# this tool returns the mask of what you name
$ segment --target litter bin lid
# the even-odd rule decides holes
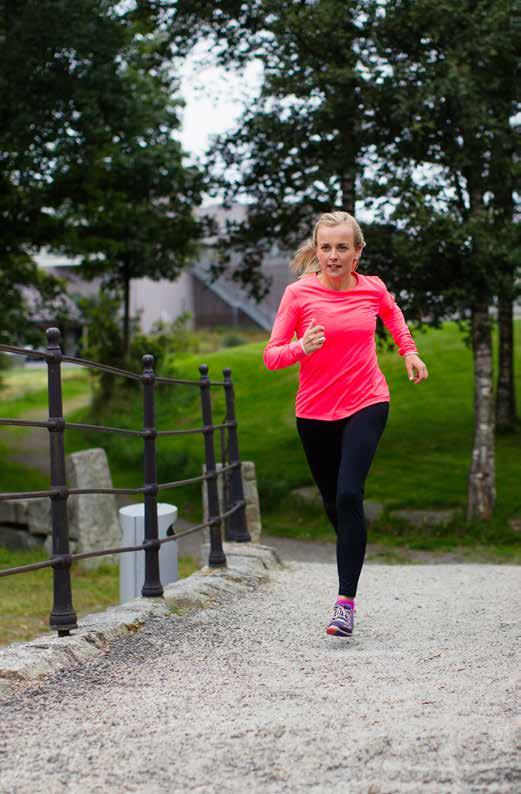
[[[135,517],[144,517],[144,503],[136,503],[138,504],[133,504],[120,508],[119,513],[124,516]],[[158,516],[168,515],[177,512],[177,506],[166,503],[157,503]]]

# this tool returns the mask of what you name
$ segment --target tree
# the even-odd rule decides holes
[[[124,285],[123,271],[135,272],[138,258],[159,273],[169,274],[187,258],[192,239],[197,236],[188,205],[198,197],[198,174],[182,167],[180,148],[170,137],[177,123],[174,102],[165,94],[172,85],[166,78],[163,65],[168,54],[168,43],[155,31],[158,22],[154,3],[123,4],[113,0],[4,0],[0,17],[0,235],[0,279],[10,283],[9,290],[0,292],[0,333],[11,339],[15,330],[23,336],[24,312],[29,311],[20,288],[31,285],[35,290],[52,287],[35,266],[32,256],[43,246],[55,251],[86,254],[90,264],[95,251],[105,273],[112,263],[117,271],[107,281]],[[125,247],[126,254],[115,262],[109,255]]]
[[[47,188],[64,174],[72,162],[79,161],[86,137],[100,134],[102,127],[121,123],[122,109],[118,100],[119,79],[114,61],[126,39],[128,23],[110,16],[110,4],[101,0],[79,0],[73,4],[60,0],[4,0],[0,17],[0,236],[0,277],[7,287],[0,291],[0,328],[4,338],[25,338],[30,320],[30,308],[24,298],[24,288],[29,287],[47,301],[50,289],[55,293],[59,283],[43,276],[35,265],[31,255],[42,247],[51,244],[62,232],[53,214]],[[102,84],[107,94],[99,92]]]
[[[441,260],[437,275],[447,305],[470,321],[470,336],[474,357],[475,437],[468,484],[467,519],[490,517],[495,503],[495,426],[490,306],[499,289],[511,304],[514,295],[513,260],[504,243],[513,240],[512,211],[508,217],[507,207],[513,193],[506,201],[497,183],[500,157],[503,177],[512,185],[513,161],[509,156],[516,131],[505,123],[505,115],[514,116],[514,97],[501,89],[505,73],[505,51],[510,64],[516,45],[510,22],[511,4],[505,0],[473,0],[464,4],[447,0],[442,13],[434,0],[419,0],[413,4],[402,0],[389,0],[375,27],[378,54],[385,66],[379,82],[382,95],[378,117],[380,158],[386,162],[378,174],[381,192],[400,194],[400,203],[393,217],[401,219],[413,238],[423,240],[430,233],[438,241],[440,260],[446,255],[459,263],[452,273]],[[419,189],[413,173],[423,167],[423,187]],[[432,234],[436,228],[443,229],[444,237]]]
[[[364,13],[373,0],[360,0],[348,4],[340,0],[322,0],[316,3],[270,1],[261,3],[224,0],[209,4],[202,0],[177,2],[169,30],[178,54],[184,54],[198,39],[212,38],[212,52],[224,65],[241,65],[249,58],[259,58],[264,66],[264,79],[260,99],[245,111],[237,128],[219,138],[209,155],[210,166],[215,176],[215,188],[223,192],[225,200],[230,202],[247,195],[250,211],[245,222],[230,224],[222,249],[241,249],[241,265],[232,275],[258,299],[266,292],[267,285],[260,272],[262,258],[275,242],[293,247],[300,243],[318,213],[337,205],[354,211],[367,141],[365,129],[370,122],[366,97],[368,90],[362,64],[366,33],[363,23]],[[235,173],[231,180],[222,174]]]
[[[502,264],[498,292],[498,316],[499,358],[496,409],[496,426],[498,431],[509,432],[515,430],[517,424],[514,367],[513,303],[516,295],[515,277],[521,265],[519,230],[514,224],[515,202],[514,186],[519,187],[519,160],[515,161],[516,143],[520,126],[513,123],[513,111],[519,104],[519,65],[518,50],[519,36],[513,36],[514,19],[510,3],[501,3],[495,13],[501,13],[502,38],[499,55],[503,63],[503,79],[495,81],[495,98],[496,128],[492,149],[491,188],[494,198],[494,212],[497,232],[496,237],[500,245],[495,254]]]
[[[117,139],[102,146],[93,146],[89,153],[90,167],[82,183],[81,194],[75,201],[64,203],[61,216],[65,232],[62,250],[81,256],[84,273],[90,278],[102,275],[104,287],[121,292],[123,299],[123,357],[127,359],[130,343],[129,288],[131,279],[147,276],[152,279],[175,278],[196,252],[196,243],[204,228],[195,218],[192,208],[201,202],[202,174],[196,167],[184,167],[181,145],[172,137],[178,126],[178,105],[172,97],[176,82],[166,66],[157,64],[153,69],[149,59],[156,55],[155,38],[153,33],[127,53],[126,69],[122,81],[125,93],[133,103],[132,126],[121,132]],[[72,195],[80,175],[72,166],[65,180],[56,189]]]
[[[214,37],[213,49],[221,63],[239,65],[249,58],[260,58],[264,65],[264,81],[259,102],[246,110],[237,129],[217,140],[209,156],[228,201],[246,195],[250,201],[247,222],[229,226],[226,246],[242,247],[245,255],[237,279],[253,282],[254,294],[262,293],[258,267],[273,240],[294,247],[319,211],[340,205],[352,210],[358,198],[383,204],[392,232],[388,258],[380,256],[380,273],[396,291],[407,290],[402,302],[409,319],[430,315],[433,325],[452,312],[467,326],[474,354],[476,434],[468,488],[468,518],[489,518],[495,501],[494,424],[490,306],[498,288],[500,272],[512,258],[496,256],[500,243],[493,214],[502,200],[493,188],[493,152],[513,150],[514,130],[504,122],[514,114],[513,97],[498,99],[498,87],[505,75],[504,47],[510,63],[517,46],[507,0],[469,0],[465,3],[448,0],[441,7],[432,0],[345,3],[335,0],[301,2],[221,0],[211,4],[198,0],[178,0],[170,34],[181,52],[201,37]],[[377,242],[386,237],[385,223],[373,227]],[[502,240],[515,238],[510,220]],[[408,265],[396,270],[396,251]],[[505,158],[504,168],[512,170],[512,159]],[[370,253],[372,228],[367,229]]]

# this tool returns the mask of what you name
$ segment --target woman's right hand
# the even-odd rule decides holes
[[[304,334],[301,338],[301,342],[305,352],[308,355],[321,348],[325,344],[324,326],[315,324],[315,319],[312,318],[311,322]]]

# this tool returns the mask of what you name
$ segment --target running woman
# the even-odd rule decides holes
[[[326,630],[329,635],[348,636],[353,634],[355,598],[366,551],[367,533],[363,507],[364,487],[371,463],[388,418],[390,398],[388,385],[377,361],[375,339],[376,317],[380,317],[391,333],[405,364],[409,380],[417,384],[428,377],[427,369],[420,357],[401,310],[379,277],[358,273],[357,269],[365,242],[358,222],[348,212],[337,211],[321,215],[310,239],[299,248],[289,267],[301,277],[285,289],[275,320],[270,340],[264,351],[263,360],[269,370],[281,369],[298,363],[300,367],[298,392],[296,398],[296,426],[312,476],[320,492],[326,513],[335,530],[339,587],[332,618]]]

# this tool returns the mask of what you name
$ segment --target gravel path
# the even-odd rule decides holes
[[[328,637],[324,631],[336,585],[335,565],[327,563],[292,563],[284,570],[276,571],[268,584],[223,606],[178,617],[154,619],[143,630],[116,643],[105,657],[26,689],[3,703],[0,733],[0,791],[6,794],[33,792],[121,792],[225,794],[229,792],[370,794],[521,791],[520,663],[521,567],[486,565],[366,565],[361,578],[354,637],[349,640]]]

